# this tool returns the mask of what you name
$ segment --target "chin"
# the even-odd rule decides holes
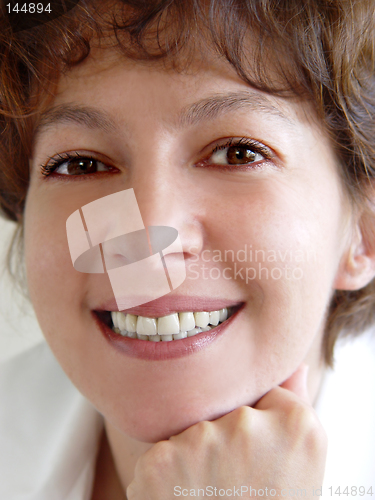
[[[173,425],[159,424],[156,425],[151,423],[144,426],[138,426],[130,432],[124,432],[131,438],[141,442],[150,443],[154,444],[158,442],[163,440],[167,440],[171,437],[179,434],[199,421],[195,422],[181,423]]]
[[[146,410],[128,413],[126,420],[124,420],[124,413],[116,419],[107,418],[120,432],[135,440],[148,443],[154,443],[164,440],[168,440],[170,437],[181,433],[190,427],[202,421],[213,421],[227,414],[241,406],[251,406],[256,403],[260,396],[253,399],[251,403],[244,397],[229,401],[211,402],[210,408],[202,405],[193,407],[187,402],[184,408],[172,409],[168,406],[168,411],[160,407],[156,408],[148,407]]]

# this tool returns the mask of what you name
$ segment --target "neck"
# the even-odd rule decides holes
[[[153,443],[146,443],[133,439],[122,433],[105,420],[105,432],[113,459],[118,478],[124,492],[132,481],[134,479],[135,467],[138,460],[145,452],[153,446]]]

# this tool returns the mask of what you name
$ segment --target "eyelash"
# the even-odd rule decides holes
[[[105,164],[93,156],[88,154],[89,155],[82,155],[77,152],[74,153],[65,153],[56,155],[58,158],[51,157],[49,162],[40,166],[42,175],[46,177],[50,175],[58,168],[63,164],[69,161],[74,160],[80,159],[85,160],[89,160]],[[60,174],[69,177],[78,177],[73,175],[69,176],[65,174]],[[81,174],[84,175],[91,175],[89,174]],[[110,168],[107,164],[106,166],[108,166],[110,170]]]
[[[262,155],[266,160],[270,160],[274,156],[269,148],[263,145],[257,141],[249,138],[244,137],[240,139],[231,138],[224,144],[217,144],[211,153],[210,157],[215,153],[221,150],[232,147],[246,147],[254,152],[254,153]],[[228,167],[238,169],[240,165],[228,165]],[[225,164],[220,166],[225,168]],[[207,160],[203,160],[203,163],[208,161]],[[242,166],[247,166],[246,164]]]
[[[270,149],[255,140],[244,137],[240,139],[231,138],[225,144],[217,144],[211,152],[208,158],[203,160],[198,163],[200,165],[209,165],[209,158],[219,151],[232,147],[246,147],[254,152],[254,153],[262,155],[266,160],[270,160],[273,156]],[[50,176],[53,172],[63,164],[70,161],[79,159],[99,162],[101,161],[91,155],[82,155],[77,152],[72,153],[57,154],[58,158],[50,157],[50,161],[40,166],[42,175],[46,177]],[[253,168],[251,163],[247,164],[229,165],[217,164],[210,164],[219,168],[229,170],[239,170],[245,168]],[[74,175],[60,174],[68,177],[89,176],[94,174],[86,174]],[[112,168],[103,162],[100,162],[106,165],[110,170]],[[253,162],[256,164],[259,162]]]

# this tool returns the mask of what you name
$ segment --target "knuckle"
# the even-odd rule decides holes
[[[231,414],[233,418],[238,426],[247,427],[250,423],[252,419],[253,409],[247,406],[241,406],[232,412]]]
[[[294,427],[302,431],[306,430],[315,425],[315,418],[311,408],[306,404],[299,401],[290,401],[288,405],[287,413],[287,417],[289,426]]]
[[[213,431],[213,426],[211,422],[205,420],[197,423],[194,427],[195,432],[204,436],[205,435],[210,435]]]
[[[306,436],[306,445],[307,447],[313,455],[325,455],[327,451],[328,441],[327,435],[322,425],[318,422],[310,431]]]
[[[290,405],[287,420],[287,425],[289,433],[295,436],[299,443],[300,443],[312,453],[321,453],[325,451],[327,447],[327,436],[323,427],[314,409],[305,403],[297,402],[292,402]]]
[[[200,421],[190,427],[178,435],[170,437],[168,441],[170,444],[175,446],[175,455],[179,451],[190,454],[195,453],[198,443],[199,447],[208,446],[212,446],[217,441],[219,430],[215,422],[207,421]]]
[[[252,432],[253,428],[253,412],[251,407],[242,406],[233,411],[230,415],[228,434],[228,439],[242,442],[240,441],[247,441]]]
[[[189,428],[186,432],[186,437],[188,440],[192,439],[198,442],[211,439],[214,437],[215,432],[213,423],[208,421],[200,421]]]
[[[149,476],[152,475],[155,470],[157,471],[161,468],[165,468],[169,466],[174,461],[175,457],[174,446],[167,441],[160,441],[140,457],[137,463],[138,468],[142,470],[143,475]]]

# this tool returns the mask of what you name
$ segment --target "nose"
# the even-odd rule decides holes
[[[140,168],[132,177],[132,184],[145,227],[156,226],[168,226],[178,230],[185,258],[202,250],[204,238],[204,227],[199,208],[194,201],[194,196],[191,192],[191,187],[184,174],[178,167],[163,165],[160,169],[157,164],[152,165],[148,164],[146,168]]]
[[[126,309],[135,305],[147,302],[165,295],[179,287],[186,280],[186,268],[185,261],[202,248],[203,242],[203,228],[198,219],[194,204],[190,204],[182,175],[178,176],[178,170],[173,176],[173,170],[167,168],[159,163],[151,167],[147,164],[148,169],[142,168],[133,168],[130,187],[135,196],[136,204],[146,230],[139,233],[142,237],[147,234],[150,253],[148,257],[140,258],[138,251],[140,245],[136,242],[136,251],[138,260],[122,267],[107,271],[109,276],[119,310]],[[110,253],[116,256],[122,257],[124,249],[128,254],[128,244]],[[146,242],[144,237],[142,246],[146,250]]]

